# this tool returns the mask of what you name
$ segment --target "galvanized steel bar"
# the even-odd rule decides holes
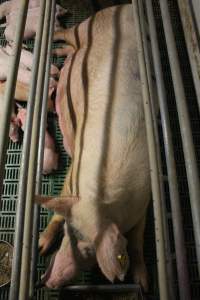
[[[175,161],[173,148],[172,137],[170,126],[169,116],[163,76],[161,62],[160,54],[158,45],[158,41],[155,22],[153,12],[152,1],[146,0],[146,7],[148,19],[150,34],[151,43],[152,49],[153,60],[158,92],[163,133],[165,151],[167,167],[170,196],[171,206],[172,212],[173,228],[175,245],[178,279],[180,300],[190,300],[191,298],[189,282],[189,275],[187,266],[186,251],[184,236],[181,208],[179,196]]]
[[[0,186],[0,204],[1,204],[1,200],[3,184],[4,173],[6,156],[10,123],[12,107],[16,84],[18,70],[21,52],[21,47],[22,43],[26,19],[29,0],[21,0],[20,3],[18,13],[19,15],[16,26],[16,30],[14,42],[14,54],[11,60],[10,68],[6,84],[4,99],[5,104],[1,122],[2,125],[0,129]],[[0,207],[1,210],[1,205]]]
[[[42,103],[43,97],[43,91],[45,71],[47,52],[49,32],[49,25],[51,13],[51,1],[46,1],[45,17],[44,22],[42,42],[40,60],[36,93],[35,100],[35,104],[33,121],[30,153],[28,175],[27,190],[26,201],[23,242],[22,257],[21,274],[20,283],[19,300],[27,300],[29,291],[30,277],[30,266],[32,243],[32,237],[33,217],[34,199],[36,183],[36,175],[38,151],[38,145],[40,128],[41,112]]]
[[[160,5],[162,18],[167,45],[169,60],[170,63],[173,82],[176,99],[177,108],[179,120],[182,139],[188,183],[189,189],[193,223],[197,257],[199,274],[200,276],[200,184],[196,158],[195,153],[189,116],[186,103],[186,99],[184,89],[181,73],[176,46],[167,2],[166,0],[161,0]]]
[[[36,180],[36,185],[35,194],[41,194],[41,190],[42,170],[43,166],[44,148],[45,136],[47,116],[47,104],[49,96],[49,78],[51,58],[52,45],[52,41],[54,28],[56,1],[52,0],[51,13],[51,17],[49,27],[49,35],[48,44],[47,57],[45,73],[44,88],[43,99],[42,104],[41,119],[39,139],[38,152],[38,158]],[[39,231],[39,217],[40,207],[36,204],[34,204],[34,210],[32,240],[32,251],[31,264],[30,283],[29,298],[32,299],[34,295],[34,288],[36,277],[37,260]]]
[[[155,144],[156,148],[159,180],[160,192],[160,197],[162,213],[163,229],[165,244],[165,252],[167,271],[167,279],[169,290],[169,296],[171,300],[175,300],[176,299],[174,283],[174,270],[172,262],[172,256],[170,250],[170,243],[169,236],[168,221],[166,205],[163,177],[162,166],[161,153],[161,149],[158,130],[158,124],[157,117],[159,108],[155,82],[153,82],[152,75],[153,70],[150,61],[150,53],[149,44],[147,41],[147,33],[148,33],[146,24],[147,25],[144,13],[144,6],[141,0],[138,2],[139,8],[139,12],[141,23],[142,38],[144,50],[144,54],[147,73],[147,77],[149,88],[152,117],[155,140]]]
[[[191,6],[188,0],[178,0],[178,2],[180,13],[183,29],[187,48],[190,62],[191,69],[193,77],[197,98],[199,110],[200,112],[200,50],[200,46],[195,27],[194,21],[192,15]]]
[[[157,252],[158,274],[159,283],[160,299],[165,300],[169,300],[168,291],[168,286],[166,274],[166,268],[165,247],[163,229],[162,211],[161,204],[161,192],[159,184],[159,174],[157,157],[155,139],[153,123],[151,107],[150,102],[150,95],[148,83],[143,44],[141,27],[139,15],[138,0],[132,0],[133,8],[133,12],[134,18],[137,37],[138,47],[138,54],[140,70],[142,92],[143,96],[144,111],[145,115],[147,137],[150,163],[151,179],[153,198],[154,213],[155,223],[156,247]]]
[[[20,177],[19,184],[18,199],[16,215],[15,234],[14,248],[12,268],[11,283],[10,289],[9,300],[17,300],[19,299],[18,295],[19,291],[20,276],[22,253],[22,244],[24,225],[24,220],[26,197],[27,175],[29,160],[30,149],[30,145],[32,126],[33,114],[34,110],[35,94],[37,81],[38,67],[40,55],[41,43],[43,28],[44,15],[45,1],[42,0],[39,20],[38,27],[36,35],[34,51],[34,60],[32,72],[32,76],[30,89],[27,110],[26,126],[24,134],[23,146],[21,162]]]

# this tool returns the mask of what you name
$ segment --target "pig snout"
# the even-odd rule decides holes
[[[14,115],[11,118],[10,126],[9,135],[10,139],[14,142],[18,142],[19,140],[19,136],[20,120],[16,117],[18,116]]]

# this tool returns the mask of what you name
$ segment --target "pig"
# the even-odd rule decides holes
[[[25,86],[29,86],[32,77],[31,70],[33,58],[33,54],[30,52],[24,49],[22,49],[20,61],[18,71],[17,80],[22,83],[20,84]],[[7,78],[9,71],[11,62],[11,58],[13,54],[13,48],[8,45],[5,47],[0,47],[0,80],[4,82]],[[59,71],[57,67],[55,65],[51,64],[50,75],[54,77],[50,77],[49,84],[49,94],[51,94],[55,90],[57,86],[57,81],[53,78],[59,76]]]
[[[76,251],[71,248],[72,243],[64,242],[75,237],[77,241],[76,250],[80,241],[85,243],[81,250],[81,259],[84,260],[84,249],[88,248],[92,250],[86,262],[95,255],[95,259],[104,275],[112,282],[116,279],[123,281],[130,265],[134,282],[141,284],[144,290],[148,290],[148,281],[146,268],[143,255],[143,239],[146,214],[151,192],[149,163],[144,113],[137,52],[137,43],[132,5],[122,5],[104,9],[77,26],[55,33],[54,39],[66,41],[66,47],[57,51],[57,55],[67,55],[59,80],[56,101],[56,107],[65,148],[72,158],[72,164],[66,177],[63,189],[59,197],[48,197],[36,196],[36,202],[47,208],[54,210],[55,214],[40,238],[39,244],[42,255],[50,248],[64,222],[69,230],[64,232],[63,243],[54,258],[48,276],[44,275],[44,285],[53,288],[62,286],[74,277],[78,270],[78,262],[75,263]],[[127,250],[127,241],[129,243],[130,259]],[[74,234],[68,234],[72,230]]]
[[[15,112],[14,101],[12,104],[11,115],[11,117],[9,131],[9,135],[10,139],[14,142],[17,142],[19,139],[19,132],[20,124]],[[0,127],[2,127],[2,116],[4,113],[4,91],[1,90],[1,87],[0,90],[0,103],[1,107],[0,114]],[[2,83],[0,81],[0,87]]]
[[[30,51],[26,51],[28,50],[22,48],[21,51],[20,63],[24,65],[27,69],[31,70],[32,69],[33,61],[33,55]],[[50,69],[50,75],[53,77],[59,77],[59,70],[55,65],[51,64]],[[13,55],[14,53],[14,47],[13,49],[12,45],[7,44],[5,48],[4,48],[7,54],[9,55]]]
[[[6,28],[4,33],[7,40],[8,41],[13,41],[15,36],[15,32],[17,20],[19,14],[20,2],[17,0],[12,0],[7,2],[0,5],[0,19],[1,19],[6,16]],[[41,1],[39,0],[31,0],[30,2],[29,0],[29,5],[27,15],[27,19],[24,34],[24,39],[28,39],[34,37],[36,33],[40,11],[40,5]],[[64,9],[60,5],[56,4],[55,25],[55,30],[61,29],[61,25],[59,21],[58,17],[62,16],[67,13],[68,10]]]
[[[43,169],[42,173],[46,175],[49,174],[58,169],[58,153],[56,152],[55,145],[54,141],[50,134],[49,134],[47,130],[46,129],[45,135],[44,154],[43,165]],[[19,106],[18,111],[17,118],[20,123],[22,130],[26,129],[25,128],[26,117],[27,111],[25,108],[20,108]]]

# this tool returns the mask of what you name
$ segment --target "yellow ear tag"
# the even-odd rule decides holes
[[[121,265],[124,266],[126,263],[126,255],[118,255],[117,258]]]

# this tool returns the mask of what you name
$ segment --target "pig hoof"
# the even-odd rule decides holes
[[[138,266],[134,268],[133,279],[135,283],[140,284],[144,292],[148,292],[148,287],[149,289],[148,282],[148,278],[147,271],[145,266],[139,265],[141,266]]]
[[[51,237],[46,236],[43,232],[43,235],[42,233],[39,239],[39,251],[40,255],[45,255],[50,248],[53,243],[52,239],[51,238]]]
[[[63,236],[63,222],[61,221],[53,220],[55,221],[51,221],[45,230],[40,234],[39,243],[39,249],[40,255],[45,255],[48,250],[52,247],[55,242],[61,235],[62,234]]]

